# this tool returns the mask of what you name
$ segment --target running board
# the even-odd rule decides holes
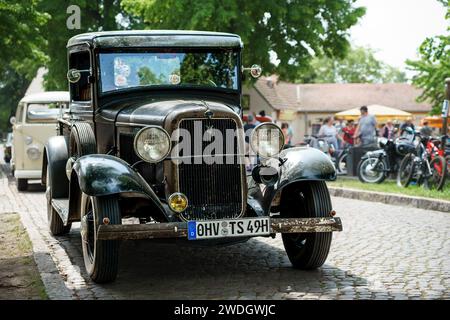
[[[63,199],[52,199],[52,205],[53,209],[57,211],[57,212],[60,216],[65,226],[66,224],[67,226],[68,217],[68,213],[69,199],[65,198],[61,198]]]
[[[132,240],[145,239],[168,238],[187,238],[187,222],[175,222],[171,223],[132,224],[126,225],[100,225],[98,229],[97,240]],[[271,233],[308,233],[327,232],[342,231],[342,224],[340,218],[336,217],[324,217],[320,218],[270,218],[271,228]]]

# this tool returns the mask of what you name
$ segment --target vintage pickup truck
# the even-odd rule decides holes
[[[250,68],[242,68],[242,42],[238,35],[224,33],[181,31],[118,31],[81,34],[68,40],[68,78],[70,86],[70,117],[59,120],[59,135],[48,140],[45,149],[42,180],[46,187],[49,227],[54,236],[70,232],[72,222],[81,220],[81,235],[85,266],[90,277],[97,282],[114,281],[118,271],[119,241],[125,239],[170,239],[194,245],[226,245],[244,241],[257,236],[269,237],[281,232],[288,257],[295,268],[310,269],[320,267],[327,259],[333,231],[342,231],[341,220],[335,216],[325,181],[336,179],[335,168],[327,156],[320,151],[307,147],[283,149],[284,138],[279,126],[270,122],[259,124],[251,133],[243,131],[241,100],[243,77],[248,73],[255,77],[261,75],[261,68],[255,65]],[[250,176],[246,174],[244,158],[258,159]],[[245,133],[252,151],[245,155]]]

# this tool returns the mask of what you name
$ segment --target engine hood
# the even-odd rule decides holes
[[[118,123],[125,124],[152,125],[156,125],[166,127],[171,126],[170,122],[183,117],[196,118],[205,118],[206,116],[205,112],[212,112],[214,118],[225,116],[235,118],[239,118],[239,114],[235,112],[240,108],[227,105],[219,102],[198,100],[185,100],[175,99],[173,100],[159,100],[128,106],[121,110],[116,118]]]

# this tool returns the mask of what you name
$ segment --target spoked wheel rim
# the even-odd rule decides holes
[[[430,163],[431,175],[428,176],[426,180],[426,187],[429,189],[440,189],[446,176],[446,169],[445,162],[444,158],[440,157],[435,157]]]
[[[382,161],[380,161],[374,158],[365,159],[361,166],[361,174],[366,181],[369,182],[375,182],[381,179],[384,174],[383,169],[384,166]]]
[[[412,156],[406,156],[406,157],[402,163],[399,172],[399,181],[400,185],[404,187],[405,186],[409,183],[412,175],[411,171],[413,170],[414,162],[414,157]]]
[[[338,169],[340,173],[345,174],[347,173],[347,153],[339,158],[338,165]]]
[[[95,256],[95,244],[96,240],[95,221],[95,216],[93,210],[93,205],[89,196],[85,201],[84,208],[84,215],[81,222],[81,235],[83,243],[86,249],[87,256],[91,263],[93,263]]]

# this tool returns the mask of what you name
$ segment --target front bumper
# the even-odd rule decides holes
[[[123,225],[100,225],[98,229],[97,240],[132,240],[147,239],[170,238],[187,238],[187,222],[174,222],[170,223],[135,224]],[[340,218],[336,217],[323,217],[319,218],[270,218],[271,228],[271,233],[304,233],[327,232],[342,231],[342,224]]]

